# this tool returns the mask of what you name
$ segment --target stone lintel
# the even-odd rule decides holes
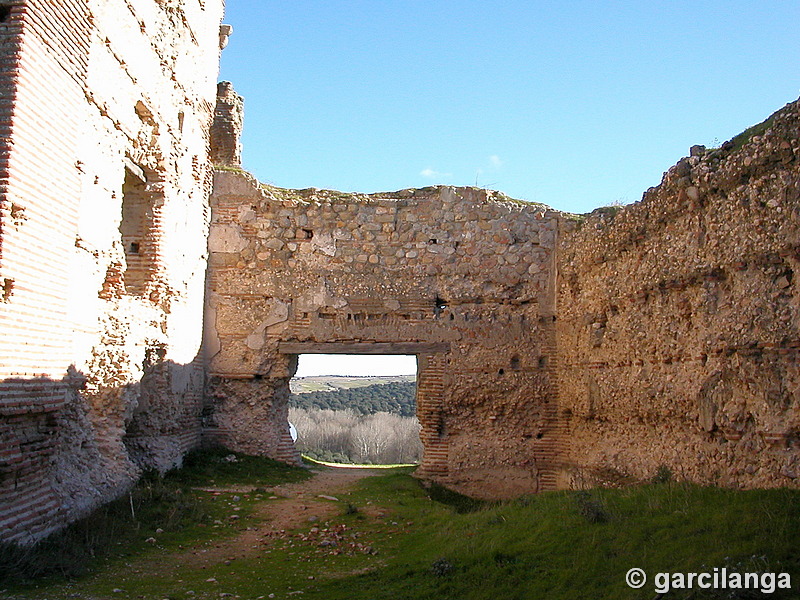
[[[450,343],[389,342],[385,343],[357,342],[330,343],[318,342],[281,342],[279,346],[279,352],[283,354],[350,354],[373,355],[407,355],[432,354],[448,352],[450,348]]]

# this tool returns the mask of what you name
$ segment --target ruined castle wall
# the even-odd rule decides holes
[[[124,490],[143,468],[167,468],[180,460],[181,452],[198,442],[203,376],[199,356],[210,184],[208,133],[214,105],[223,1],[128,0],[115,3],[95,0],[16,1],[0,26],[4,54],[0,74],[0,126],[4,130],[0,177],[0,506],[0,538],[25,542],[34,540]]]
[[[418,408],[425,454],[419,474],[480,495],[501,496],[543,489],[553,484],[552,456],[555,437],[552,373],[554,287],[552,265],[559,215],[542,206],[524,204],[480,189],[441,187],[368,195],[311,190],[291,191],[260,185],[246,173],[220,169],[215,175],[209,243],[210,257],[206,347],[209,353],[207,431],[233,448],[289,460],[296,456],[287,429],[288,380],[295,370],[297,353],[416,353],[419,367]]]
[[[796,276],[800,260],[800,110],[794,102],[757,128],[712,151],[699,148],[667,172],[661,185],[648,191],[640,204],[597,210],[573,232],[563,234],[558,251],[558,347],[561,364],[559,387],[561,413],[568,427],[569,446],[565,458],[573,467],[573,484],[589,483],[615,476],[652,477],[663,464],[677,477],[699,482],[750,487],[796,485],[800,471],[800,295]]]
[[[236,93],[231,82],[223,81],[218,84],[214,118],[210,133],[210,141],[211,161],[216,166],[241,168],[242,145],[240,141],[244,123],[244,99]]]

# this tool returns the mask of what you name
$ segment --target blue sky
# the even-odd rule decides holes
[[[221,79],[230,80],[245,99],[244,166],[264,182],[291,188],[313,187],[362,192],[391,191],[434,184],[471,185],[498,189],[515,198],[547,204],[559,210],[582,213],[611,203],[635,201],[695,144],[718,145],[800,96],[800,1],[578,1],[328,0],[228,0],[225,21],[235,28],[222,57]],[[365,374],[366,362],[359,356],[348,373]],[[320,373],[330,373],[331,361],[321,359]],[[387,358],[386,369],[394,369],[397,359]]]
[[[484,2],[443,0],[295,1],[228,0],[225,19],[235,30],[222,56],[221,79],[231,80],[245,101],[244,166],[263,181],[285,187],[313,187],[365,192],[385,191],[436,184],[489,186],[517,198],[544,203],[570,212],[586,212],[609,203],[635,201],[696,143],[712,145],[729,139],[800,95],[800,1],[632,1]]]

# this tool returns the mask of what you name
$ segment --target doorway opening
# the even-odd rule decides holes
[[[290,383],[289,422],[297,432],[296,447],[306,457],[317,461],[336,464],[375,465],[417,464],[421,462],[423,451],[416,403],[417,361],[415,355],[300,354],[298,358],[298,370]]]

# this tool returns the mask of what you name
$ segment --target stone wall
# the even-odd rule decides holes
[[[640,203],[577,218],[481,189],[440,187],[368,195],[265,187],[240,169],[241,100],[225,82],[215,90],[218,57],[231,28],[219,26],[223,0],[20,0],[0,3],[0,499],[0,539],[30,543],[125,490],[145,468],[169,469],[204,435],[234,449],[297,461],[286,420],[289,382],[301,353],[414,354],[418,361],[418,409],[425,452],[419,474],[476,496],[501,497],[553,488],[651,477],[663,466],[682,479],[739,486],[797,485],[800,468],[800,393],[797,272],[800,255],[800,110],[794,102],[764,123],[716,149],[693,148]],[[209,153],[223,167],[213,172],[213,187]]]
[[[565,461],[573,467],[573,485],[619,478],[649,479],[663,464],[679,479],[746,487],[797,485],[800,472],[800,298],[796,276],[800,261],[800,109],[797,101],[718,149],[697,148],[667,172],[661,185],[648,191],[640,203],[622,208],[600,209],[589,216],[577,231],[563,236],[558,247],[558,348],[562,363],[560,374],[560,408],[570,439]]]
[[[747,487],[796,485],[800,459],[800,393],[798,311],[794,279],[800,245],[800,194],[798,104],[794,103],[716,150],[696,147],[634,206],[604,208],[579,218],[482,190],[444,187],[366,195],[314,190],[283,190],[261,184],[235,167],[217,171],[213,198],[206,336],[210,368],[206,402],[207,434],[235,448],[296,461],[285,423],[288,383],[300,352],[407,353],[418,355],[418,404],[425,454],[419,474],[475,495],[499,497],[557,487],[572,487],[649,479],[665,467],[678,479]],[[224,85],[220,131],[241,122],[241,100]],[[235,135],[219,136],[222,146],[238,143]]]
[[[287,433],[288,382],[300,353],[401,353],[418,355],[419,375],[418,407],[425,453],[419,474],[479,495],[507,495],[554,486],[553,450],[557,436],[554,406],[553,253],[560,216],[546,207],[516,202],[495,192],[471,188],[438,187],[381,194],[364,195],[316,190],[286,190],[260,184],[243,171],[219,170],[215,174],[211,229],[206,344],[209,353],[208,432],[233,448],[291,460],[295,452]]]
[[[177,463],[185,450],[198,442],[203,374],[199,358],[211,176],[208,149],[219,55],[222,0],[123,0],[27,0],[0,5],[0,42],[4,46],[0,73],[0,357],[0,538],[28,543],[126,489],[144,467],[164,469]]]

